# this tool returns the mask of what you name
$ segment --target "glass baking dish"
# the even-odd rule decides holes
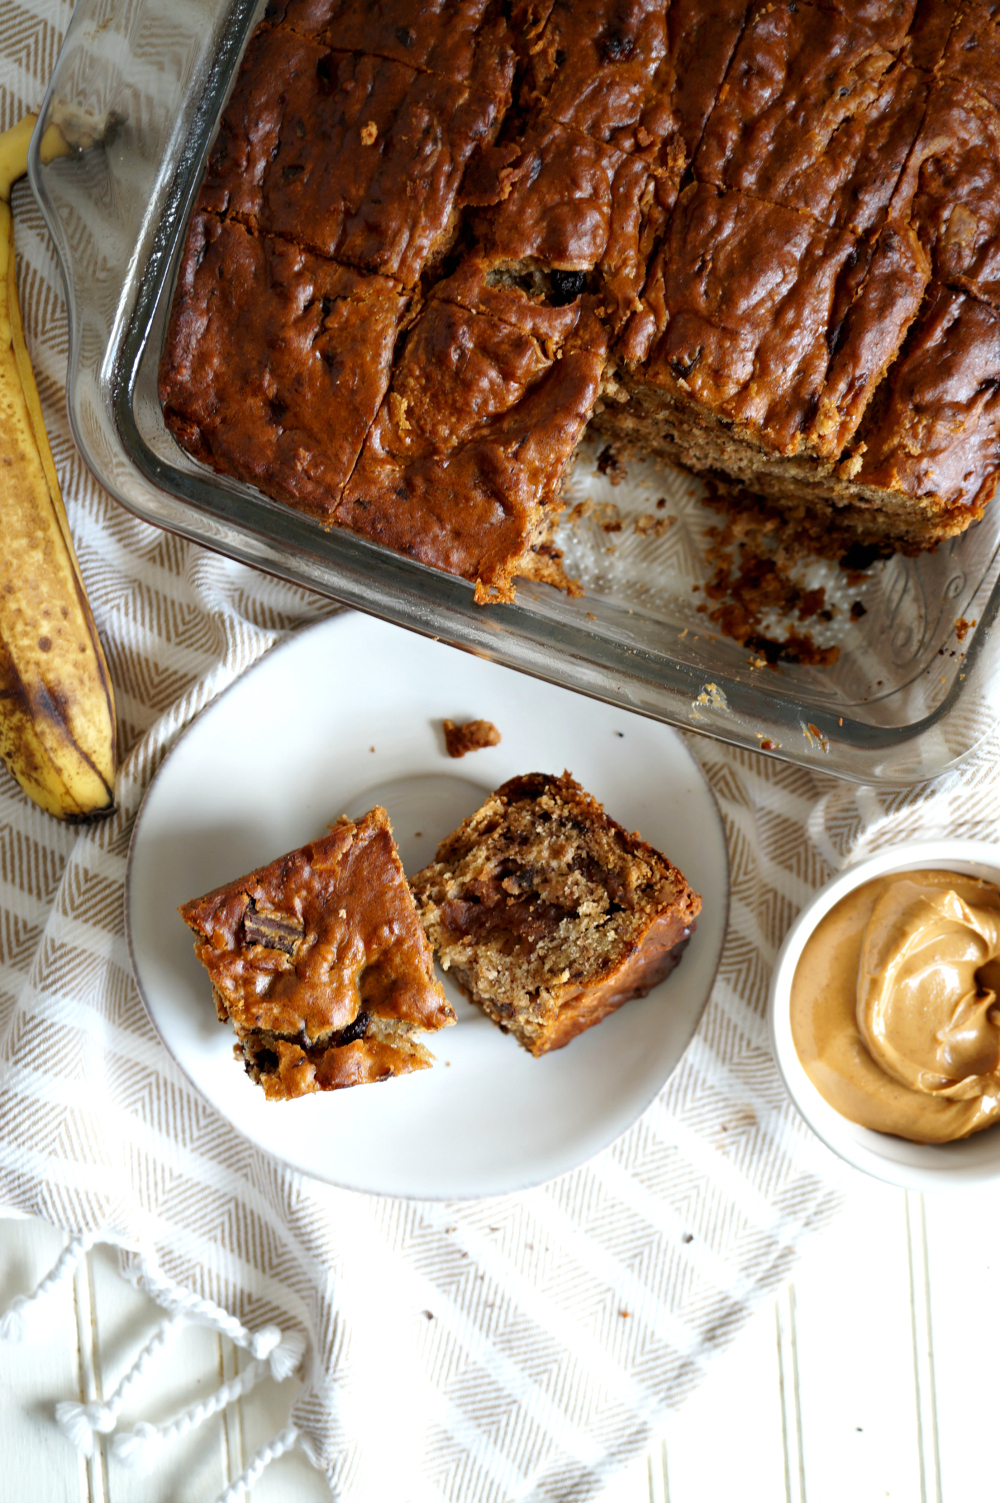
[[[61,259],[70,317],[68,404],[75,438],[91,470],[120,502],[143,519],[400,625],[657,719],[861,782],[908,783],[936,776],[980,742],[994,720],[1000,646],[990,630],[1000,602],[1000,510],[932,554],[878,563],[853,587],[834,566],[817,566],[834,617],[816,637],[841,646],[835,667],[762,666],[750,651],[712,632],[699,589],[710,574],[704,534],[713,521],[692,479],[639,462],[613,487],[585,446],[569,484],[569,501],[590,501],[560,531],[570,571],[585,585],[580,599],[521,581],[515,605],[477,607],[470,585],[270,501],[250,486],[214,474],[182,451],[165,428],[156,393],[156,369],[190,206],[242,48],[264,4],[258,0],[79,0],[44,102],[43,121],[58,123],[78,150],[43,167],[34,149],[30,177]]]

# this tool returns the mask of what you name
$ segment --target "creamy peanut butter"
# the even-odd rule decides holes
[[[850,892],[821,920],[803,949],[791,987],[791,1026],[797,1052],[809,1077],[829,1104],[849,1119],[867,1127],[925,1143],[952,1141],[985,1128],[1000,1117],[1000,891],[995,885],[943,871],[917,871],[878,878]]]

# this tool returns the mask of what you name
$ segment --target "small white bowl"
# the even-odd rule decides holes
[[[903,1188],[923,1191],[979,1185],[1000,1179],[1000,1124],[960,1141],[943,1145],[923,1145],[860,1126],[844,1117],[823,1098],[806,1073],[795,1048],[790,1019],[791,984],[803,947],[820,920],[849,892],[874,878],[897,872],[920,870],[945,870],[986,880],[1000,886],[1000,845],[977,841],[946,839],[897,845],[850,867],[828,883],[801,912],[788,933],[777,958],[771,982],[768,1011],[772,1048],[782,1078],[799,1113],[825,1145],[851,1165],[881,1180]]]

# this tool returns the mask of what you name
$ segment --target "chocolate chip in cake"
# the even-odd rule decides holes
[[[366,1037],[371,1021],[371,1015],[366,1011],[361,1011],[353,1021],[337,1036],[337,1046],[342,1047]]]
[[[245,943],[282,951],[292,956],[303,935],[304,928],[300,920],[290,916],[280,916],[260,911],[251,897],[243,918],[243,934]]]
[[[586,276],[584,272],[554,270],[550,273],[551,291],[549,300],[554,307],[562,307],[574,301],[584,291]]]

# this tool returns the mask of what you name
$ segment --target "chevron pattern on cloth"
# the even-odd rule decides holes
[[[167,1287],[235,1322],[251,1342],[270,1327],[305,1345],[305,1383],[285,1431],[230,1492],[235,1498],[274,1453],[301,1443],[341,1500],[420,1499],[464,1503],[586,1499],[643,1448],[668,1407],[679,1405],[753,1310],[789,1273],[803,1239],[836,1211],[838,1168],[792,1113],[769,1055],[764,1013],[770,967],[790,920],[835,866],[911,834],[993,835],[997,808],[997,739],[937,786],[895,794],[853,788],[694,737],[692,742],[725,816],[732,866],[731,928],[710,1006],[680,1068],[634,1128],[589,1164],[525,1195],[462,1205],[371,1198],[321,1185],[281,1166],[237,1135],[189,1086],[158,1040],[132,983],[123,933],[123,880],[132,821],[151,775],[190,719],[274,643],[332,610],[328,603],[147,527],[118,508],[91,480],[74,449],[63,411],[67,329],[58,271],[28,186],[14,194],[26,328],[74,535],[117,692],[123,760],[116,817],[84,833],[61,827],[28,803],[0,771],[0,1206],[121,1247],[122,1268],[173,1310]],[[0,8],[0,126],[39,104],[70,9],[56,0],[21,0]],[[109,1432],[116,1420],[108,1405],[93,1415],[61,1415],[76,1438]],[[38,1340],[23,1300],[6,1332]],[[392,1415],[394,1447],[379,1443],[385,1415]]]

